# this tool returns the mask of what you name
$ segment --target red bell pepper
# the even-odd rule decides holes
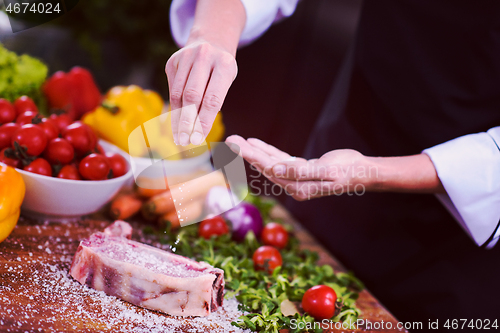
[[[78,119],[85,113],[93,110],[100,105],[102,98],[101,94],[90,72],[84,68],[78,67],[74,67],[67,73],[60,71],[55,73],[44,83],[43,90],[48,100],[50,107],[65,110],[73,120]]]

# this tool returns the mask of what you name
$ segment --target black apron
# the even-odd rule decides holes
[[[406,0],[365,1],[356,38],[308,144],[305,158],[318,157],[332,149],[351,148],[370,156],[395,156],[417,154],[424,149],[465,134],[484,131],[500,124],[500,1]],[[363,280],[369,290],[401,321],[422,321],[426,327],[428,320],[440,319],[441,330],[446,319],[500,319],[500,244],[491,250],[481,249],[474,243],[433,195],[381,193],[368,193],[362,196],[327,197],[306,202],[287,202],[291,211],[339,260]]]

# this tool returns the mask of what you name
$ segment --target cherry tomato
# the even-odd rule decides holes
[[[54,121],[60,132],[63,132],[64,129],[72,123],[72,121],[70,117],[66,114],[64,113],[59,115],[55,114],[51,114],[49,118],[50,119]]]
[[[38,158],[23,168],[23,170],[34,173],[47,176],[52,176],[52,169],[49,163],[45,159],[41,158]]]
[[[229,233],[229,229],[226,223],[222,217],[218,216],[214,216],[214,217],[203,220],[199,225],[198,232],[199,236],[209,240],[212,236],[218,236]]]
[[[26,111],[21,114],[17,116],[16,121],[20,126],[22,126],[26,124],[30,124],[33,123],[33,118],[37,117],[38,115],[38,113],[33,111]]]
[[[261,237],[263,244],[273,246],[279,249],[282,249],[286,247],[288,240],[288,233],[282,225],[277,223],[271,222],[266,225],[261,233]]]
[[[0,128],[0,149],[11,147],[12,143],[12,137],[14,134],[20,127],[17,123],[6,123],[8,124],[1,125]]]
[[[8,100],[1,98],[0,99],[0,124],[2,124],[12,122],[16,119],[17,114],[13,106]]]
[[[66,139],[62,138],[56,138],[49,141],[45,150],[44,154],[44,158],[48,160],[52,164],[68,164],[73,160],[74,156],[74,148]]]
[[[53,139],[58,137],[59,133],[59,130],[56,124],[52,119],[46,118],[42,118],[40,123],[38,124],[42,129],[46,135],[49,141]]]
[[[16,142],[22,147],[26,147],[27,149],[26,154],[33,156],[37,156],[41,154],[44,150],[47,145],[47,138],[44,132],[38,125],[31,124],[27,124],[22,126],[16,131],[12,137],[12,146],[15,147],[14,143]]]
[[[302,309],[317,320],[329,319],[334,316],[335,312],[335,305],[337,297],[336,293],[331,287],[324,285],[317,285],[307,290],[304,295],[302,299]]]
[[[62,133],[63,137],[71,143],[75,150],[76,154],[85,154],[94,149],[97,143],[97,138],[95,134],[91,128],[87,125],[80,122],[75,122],[65,128]]]
[[[95,153],[89,155],[82,159],[79,165],[79,171],[81,175],[84,179],[91,180],[103,180],[107,179],[111,169],[110,164],[107,158],[100,154],[93,154]]]
[[[253,256],[254,268],[257,270],[266,270],[269,274],[273,272],[275,268],[282,265],[282,258],[280,253],[275,247],[265,245],[260,247],[254,252]]]
[[[21,166],[22,165],[20,160],[14,158],[8,157],[5,154],[6,151],[12,148],[5,148],[0,151],[0,162],[5,164],[16,168],[20,168]]]
[[[96,152],[103,155],[106,155],[105,151],[100,144],[97,144],[96,148]]]
[[[128,165],[126,159],[121,155],[117,153],[113,153],[109,152],[104,155],[108,158],[108,159],[110,163],[111,169],[113,172],[113,176],[114,178],[122,176],[127,173],[128,169]]]
[[[19,115],[25,112],[26,111],[32,111],[38,113],[38,109],[32,99],[27,96],[21,96],[14,101],[14,105],[17,115]]]
[[[67,179],[74,180],[81,180],[81,177],[79,173],[77,168],[73,165],[66,165],[61,168],[61,169],[57,175],[57,178]]]

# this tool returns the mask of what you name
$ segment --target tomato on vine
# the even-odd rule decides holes
[[[73,180],[81,180],[81,177],[75,165],[69,164],[71,165],[67,165],[63,166],[57,175],[57,178]]]
[[[122,176],[126,174],[128,170],[128,165],[126,160],[121,154],[108,152],[104,155],[108,158],[110,165],[111,169],[113,173],[113,177],[118,177]],[[97,149],[102,148],[99,144]]]
[[[23,168],[23,170],[34,173],[47,176],[52,176],[52,169],[50,165],[45,159],[41,158],[37,158],[29,164]]]
[[[38,109],[36,105],[32,99],[27,96],[21,96],[14,101],[14,107],[16,111],[17,115],[19,115],[25,112],[26,111],[32,111],[36,113],[38,113]]]
[[[69,126],[72,122],[71,118],[67,115],[67,114],[63,113],[59,115],[55,114],[51,114],[49,118],[50,119],[55,123],[58,128],[60,132],[63,132],[65,128]]]
[[[8,100],[1,98],[0,99],[0,124],[4,124],[7,123],[12,122],[15,120],[17,115],[15,110],[13,106]]]
[[[20,160],[11,155],[13,154],[13,150],[10,148],[5,148],[0,151],[0,162],[1,162],[12,167],[19,168],[20,168],[22,164]],[[10,152],[11,154],[8,153]]]
[[[100,154],[90,154],[81,160],[79,167],[79,171],[81,175],[84,179],[91,180],[103,180],[107,179],[110,173],[111,168],[108,159],[104,156]]]
[[[36,112],[28,110],[17,116],[16,121],[16,123],[22,126],[26,124],[32,124],[35,117],[39,117],[39,114]]]
[[[38,126],[40,126],[46,135],[49,141],[53,139],[58,137],[59,133],[59,129],[54,121],[48,118],[42,118],[40,123],[38,123]]]
[[[57,138],[50,140],[44,153],[44,157],[52,164],[68,164],[73,160],[74,156],[74,148],[66,139],[62,138]]]
[[[31,156],[37,156],[41,154],[44,150],[47,144],[47,139],[46,135],[42,129],[37,125],[31,124],[27,124],[22,126],[13,134],[12,139],[12,145],[15,149],[17,144],[21,147],[26,149],[26,153]]]
[[[63,137],[71,143],[75,150],[76,154],[85,154],[94,149],[97,143],[97,138],[95,134],[91,128],[87,125],[80,122],[75,122],[65,128],[62,133]]]
[[[12,143],[12,138],[14,134],[20,127],[17,123],[6,123],[8,124],[1,125],[0,128],[0,149],[5,149],[3,148],[11,147]]]

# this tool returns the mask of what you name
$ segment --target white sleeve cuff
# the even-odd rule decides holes
[[[492,247],[497,241],[500,234],[499,226],[500,216],[500,151],[497,143],[500,143],[500,127],[496,127],[485,133],[473,134],[461,137],[422,151],[430,157],[436,169],[438,175],[447,193],[436,195],[439,199],[476,243],[481,246]]]
[[[252,42],[259,37],[275,22],[285,17],[292,15],[296,7],[299,0],[241,0],[245,8],[247,16],[246,24],[240,39],[240,46],[245,45]]]
[[[275,22],[284,17],[290,16],[294,11],[299,0],[241,0],[246,12],[247,17],[245,26],[241,36],[239,46],[245,45],[253,41],[259,37]],[[172,35],[176,43],[180,46],[184,46],[187,42],[192,26],[193,26],[197,0],[173,0],[170,9],[170,22]]]
[[[172,35],[174,40],[179,47],[183,47],[187,42],[192,26],[193,26],[195,13],[197,0],[173,0],[170,9],[170,26]]]

